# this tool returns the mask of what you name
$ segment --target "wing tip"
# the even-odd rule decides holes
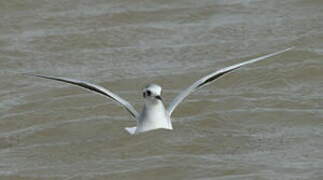
[[[291,47],[285,49],[277,52],[278,53],[282,53],[295,49],[295,46],[291,46]]]
[[[21,75],[35,77],[43,78],[47,78],[50,76],[47,76],[39,74],[25,72],[20,74],[23,74]]]
[[[36,74],[27,72],[23,72],[22,74],[21,72],[21,75],[28,76],[36,76]]]

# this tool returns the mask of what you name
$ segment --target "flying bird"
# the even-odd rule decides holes
[[[146,86],[143,90],[144,105],[141,113],[138,113],[132,105],[127,101],[104,87],[83,81],[68,78],[49,76],[44,75],[36,74],[25,73],[25,74],[41,78],[59,81],[79,86],[104,96],[117,102],[127,110],[133,119],[136,120],[137,126],[133,127],[126,127],[125,129],[128,133],[132,135],[148,131],[159,129],[167,129],[171,130],[173,129],[171,120],[171,116],[175,109],[188,95],[196,90],[209,84],[213,82],[218,79],[224,75],[237,69],[245,65],[257,62],[280,54],[290,50],[291,48],[283,50],[269,54],[246,61],[218,70],[203,77],[197,81],[187,88],[182,91],[171,101],[167,107],[166,107],[161,95],[162,93],[162,89],[160,85],[154,84],[150,84]]]

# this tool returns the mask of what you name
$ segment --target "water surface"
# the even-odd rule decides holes
[[[323,2],[319,0],[235,0],[231,1],[217,0],[162,0],[127,0],[95,1],[75,0],[66,1],[12,0],[0,2],[0,179],[20,180],[93,179],[190,179],[247,180],[251,179],[268,180],[276,179],[289,180],[299,179],[316,180],[323,179],[323,92]],[[89,81],[106,87],[130,101],[139,111],[142,107],[141,89],[147,84],[153,82],[164,87],[164,97],[168,103],[179,91],[206,74],[228,65],[286,48],[296,46],[292,51],[243,68],[192,94],[174,111],[174,131],[158,130],[130,137],[122,128],[136,124],[125,111],[110,100],[69,85],[40,79],[23,76],[20,71],[62,76]]]

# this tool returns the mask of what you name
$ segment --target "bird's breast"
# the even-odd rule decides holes
[[[162,128],[167,129],[172,129],[170,119],[163,106],[155,105],[156,106],[144,107],[144,108],[139,118],[138,123],[138,127],[139,128],[136,130],[141,132],[156,129]]]

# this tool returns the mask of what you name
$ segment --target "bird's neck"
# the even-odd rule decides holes
[[[151,123],[159,123],[162,121],[163,121],[168,118],[165,107],[162,101],[158,100],[159,101],[155,101],[145,102],[145,104],[142,113],[142,122]]]
[[[144,106],[144,110],[153,111],[165,111],[165,107],[162,101],[158,100],[146,100]]]

